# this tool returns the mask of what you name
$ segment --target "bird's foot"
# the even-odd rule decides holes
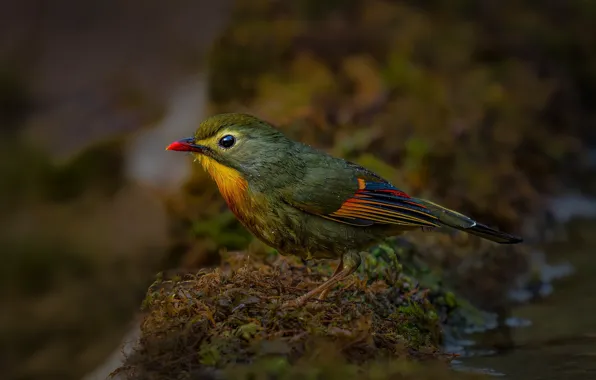
[[[306,304],[310,297],[305,297],[306,295],[298,297],[297,298],[286,302],[281,305],[282,310],[283,309],[287,309],[303,307]]]
[[[275,260],[274,265],[282,269],[290,268],[292,265],[293,264],[289,258],[283,255],[278,253],[278,254]]]
[[[301,307],[305,305],[307,301],[316,296],[318,296],[318,300],[324,300],[333,286],[353,273],[357,269],[360,264],[360,254],[352,252],[345,255],[340,262],[340,265],[332,277],[314,289],[303,295],[293,300],[282,304],[282,308],[292,308]]]
[[[318,299],[320,301],[324,301],[329,293],[331,289],[332,288],[329,288],[324,290],[319,294]]]
[[[282,308],[292,308],[303,307],[310,300],[314,297],[318,295],[320,300],[321,295],[326,295],[326,291],[331,284],[330,280],[305,294],[283,304],[282,303]]]

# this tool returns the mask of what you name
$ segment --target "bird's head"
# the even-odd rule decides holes
[[[282,163],[292,142],[279,131],[267,123],[251,115],[231,113],[216,115],[208,118],[202,122],[192,137],[181,139],[170,144],[166,150],[190,152],[216,180],[225,172],[233,171],[238,173],[245,179],[266,174]]]

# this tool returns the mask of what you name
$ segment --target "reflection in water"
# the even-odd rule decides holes
[[[555,344],[548,343],[533,347],[519,348],[497,356],[480,358],[471,358],[462,360],[465,370],[471,370],[492,374],[501,373],[512,379],[528,380],[541,379],[547,380],[552,379],[570,379],[587,380],[596,378],[596,337],[587,338],[579,336],[565,341],[561,341]],[[486,372],[483,368],[489,368]]]
[[[496,354],[491,356],[474,355],[482,352],[482,350],[472,352],[454,365],[456,369],[496,375],[502,374],[511,379],[529,380],[538,379],[596,379],[596,288],[592,284],[596,270],[596,256],[594,252],[596,245],[596,221],[573,222],[569,229],[570,232],[566,242],[549,247],[548,256],[551,261],[569,261],[575,269],[573,276],[560,280],[556,283],[556,291],[540,301],[518,307],[513,310],[513,316],[532,321],[531,326],[512,328],[505,326],[476,338],[481,347],[494,347]]]

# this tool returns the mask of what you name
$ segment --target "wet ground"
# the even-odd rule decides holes
[[[529,326],[495,331],[475,338],[476,342],[491,341],[483,347],[495,352],[491,355],[480,355],[461,359],[461,366],[513,380],[588,379],[596,379],[596,220],[585,221],[573,222],[568,226],[570,236],[564,241],[546,247],[547,256],[552,264],[561,263],[570,263],[574,269],[574,274],[554,282],[554,292],[543,298],[513,309],[513,316],[532,322]]]

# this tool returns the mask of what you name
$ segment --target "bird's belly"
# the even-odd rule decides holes
[[[284,255],[294,255],[306,259],[317,258],[337,258],[349,251],[366,249],[387,235],[377,229],[358,227],[336,222],[300,211],[284,203],[272,205],[264,202],[253,202],[249,208],[233,210],[237,217],[250,232],[266,244],[274,248]]]

